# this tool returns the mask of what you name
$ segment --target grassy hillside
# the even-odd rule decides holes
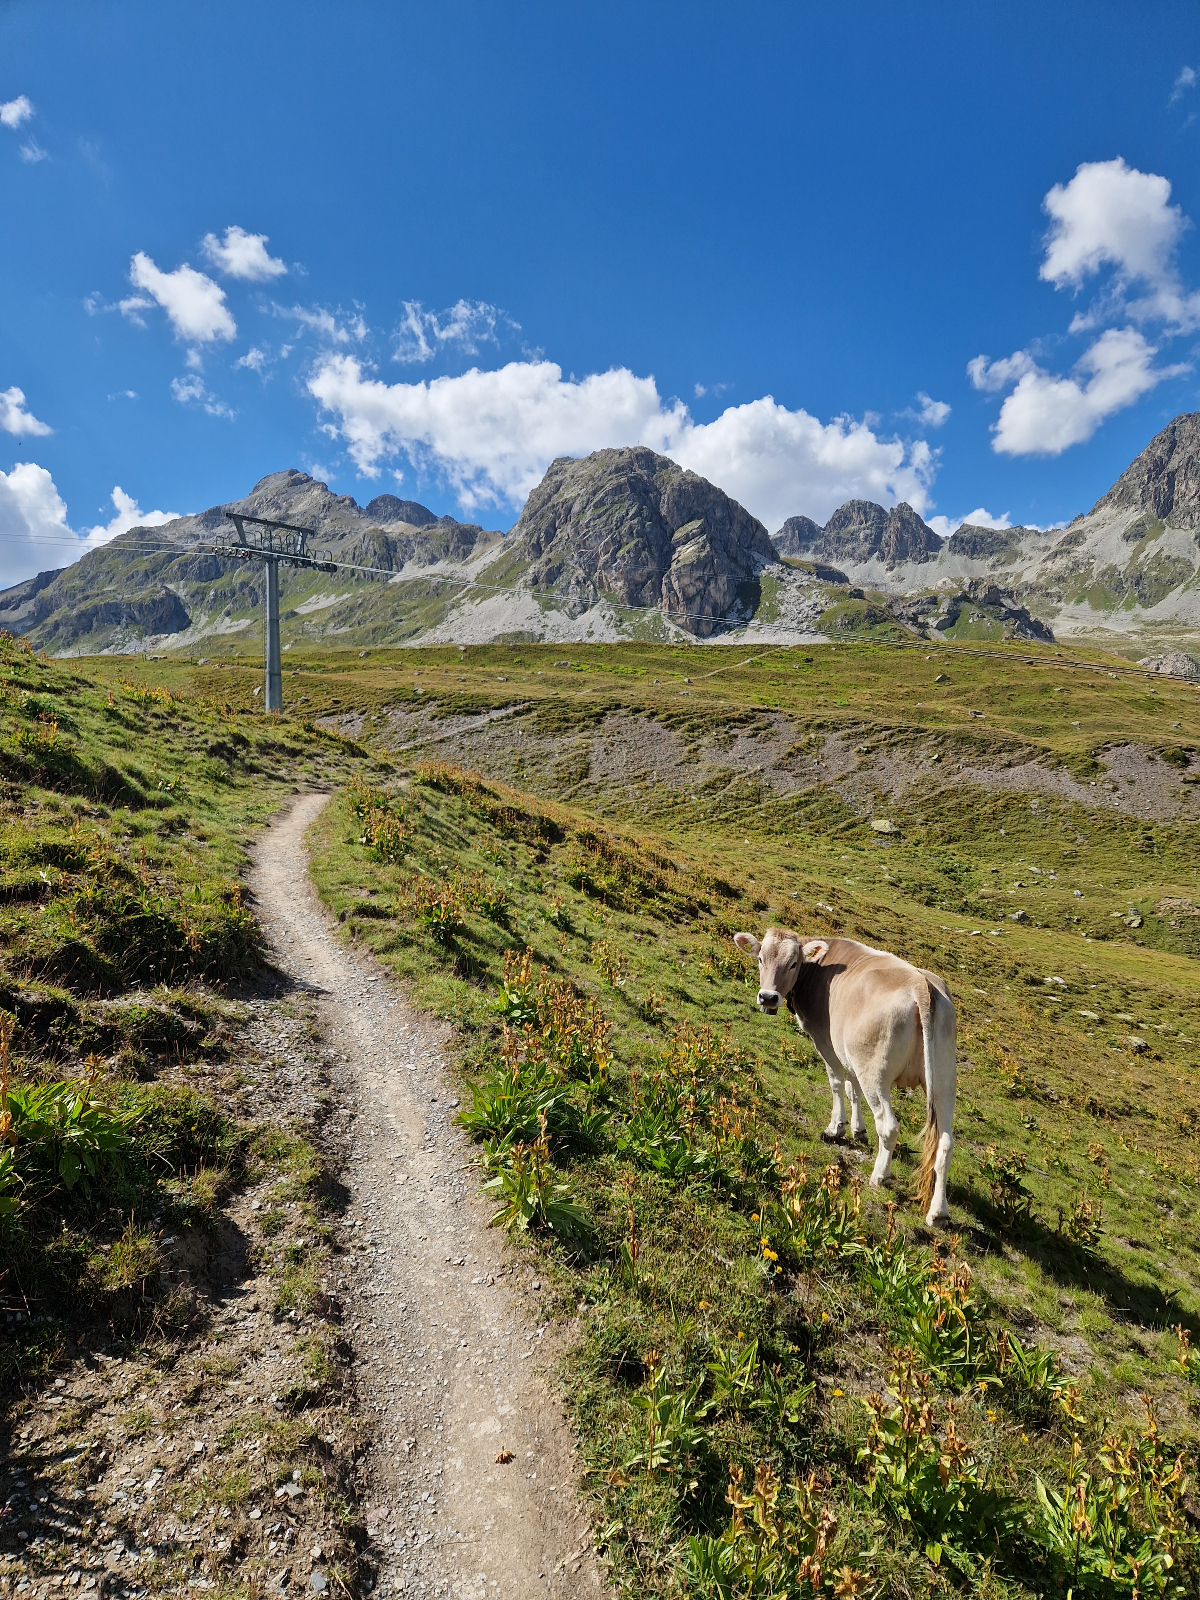
[[[1192,1594],[1198,1586],[1195,1468],[1200,1416],[1200,1265],[1195,1234],[1200,1106],[1198,829],[1186,780],[1200,772],[1200,693],[1043,646],[974,653],[874,644],[789,651],[529,646],[289,656],[282,718],[256,716],[250,667],[110,661],[54,666],[7,646],[1,747],[5,776],[4,1006],[18,1016],[21,1082],[80,1078],[101,1053],[101,1102],[117,1116],[163,1084],[199,1082],[234,972],[254,951],[235,876],[248,834],[290,788],[333,779],[340,789],[313,838],[316,882],[350,938],[368,945],[458,1030],[465,1111],[501,1225],[542,1253],[551,1306],[577,1332],[564,1376],[616,1585],[632,1595]],[[906,1192],[924,1109],[921,1095],[902,1097],[895,1187],[881,1195],[864,1188],[865,1152],[820,1139],[829,1112],[824,1073],[788,1019],[756,1014],[753,975],[730,935],[771,921],[879,942],[947,976],[959,1011],[960,1081],[949,1232],[931,1239]],[[84,1266],[112,1253],[126,1190],[99,1203],[51,1197],[2,1224],[46,1255],[65,1222]],[[6,1324],[10,1367],[35,1386],[61,1356],[70,1322],[62,1298],[44,1311],[36,1341]],[[664,784],[620,756],[622,729],[664,728],[682,749],[682,776]],[[822,761],[849,747],[863,785],[889,761],[919,776],[882,814]],[[795,784],[773,790],[747,754],[784,725]],[[464,775],[454,762],[468,737],[514,784]],[[1164,782],[1130,795],[1114,762],[1129,749]],[[725,744],[737,766],[690,783],[686,758]],[[1016,768],[1063,775],[1063,792],[1003,786]],[[187,1033],[182,1046],[145,1034],[144,1011]],[[134,1202],[134,1224],[164,1212],[159,1192]],[[258,1137],[230,1118],[222,1152]]]
[[[1192,913],[1165,915],[1197,901],[1197,825],[935,781],[880,833],[829,789],[764,803],[760,794],[606,796],[609,825],[430,760],[390,789],[348,789],[319,827],[317,881],[346,926],[459,1026],[471,1125],[501,1220],[544,1242],[560,1311],[580,1332],[567,1376],[618,1586],[635,1594],[916,1593],[1190,1593],[1198,1582],[1192,1481],[1199,1414],[1200,1266],[1194,1232],[1200,1087]],[[1035,754],[1086,776],[1104,746],[1138,739],[1191,766],[1198,721],[1192,690],[1066,670],[1068,658],[1042,651],[1033,668],[972,657],[829,649],[771,655],[700,678],[694,651],[576,652],[573,668],[526,648],[347,665],[334,698],[373,725],[401,690],[437,701],[438,716],[508,702],[569,736],[633,706],[683,726],[752,725],[758,707],[788,707],[802,736],[853,725],[871,748],[937,732],[948,752],[983,748],[999,761]],[[862,1188],[863,1153],[821,1141],[829,1106],[823,1071],[788,1021],[755,1014],[752,974],[729,935],[770,921],[879,942],[946,974],[959,1006],[961,1062],[950,1232],[932,1240],[905,1194],[924,1108],[919,1094],[904,1098],[896,1188],[882,1197]],[[1125,903],[1174,907],[1140,918]]]

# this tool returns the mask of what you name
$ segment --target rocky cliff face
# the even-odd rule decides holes
[[[773,543],[781,555],[824,558],[841,566],[879,561],[889,569],[905,562],[924,562],[934,559],[941,550],[942,540],[930,529],[908,503],[901,502],[890,510],[867,500],[851,500],[838,509],[822,529],[806,516],[791,517],[773,537]]]
[[[646,448],[604,449],[581,460],[557,459],[529,499],[510,536],[514,554],[529,560],[524,580],[575,618],[606,597],[622,607],[660,607],[669,619],[696,636],[707,637],[722,629],[738,605],[739,588],[753,584],[762,568],[778,559],[763,525],[714,485]]]
[[[1179,415],[1160,432],[1126,470],[1108,492],[1097,501],[1089,516],[1104,512],[1142,511],[1175,528],[1200,530],[1200,416],[1199,412]]]

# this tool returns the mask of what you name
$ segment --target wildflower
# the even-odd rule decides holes
[[[844,1397],[844,1392],[841,1388],[836,1388],[832,1391],[833,1397],[839,1398]]]
[[[764,1260],[774,1262],[778,1260],[777,1253],[770,1249],[764,1242],[762,1253]]]
[[[701,1300],[698,1304],[698,1309],[702,1311],[707,1310],[709,1306],[707,1301]]]
[[[821,1317],[822,1322],[829,1322],[829,1314],[826,1312],[822,1312]]]
[[[987,1419],[991,1422],[995,1422],[997,1413],[994,1410],[989,1408],[986,1413]]]

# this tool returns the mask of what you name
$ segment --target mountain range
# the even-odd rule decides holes
[[[952,637],[1073,637],[1170,650],[1200,637],[1200,412],[1174,418],[1093,506],[1064,528],[961,526],[943,541],[907,503],[887,508],[866,500],[847,501],[823,526],[802,513],[789,518],[774,535],[717,486],[646,448],[610,449],[554,461],[508,534],[437,515],[418,502],[381,494],[363,506],[298,470],[272,473],[229,509],[309,527],[311,548],[342,566],[332,573],[283,568],[280,575],[284,647],[306,641],[363,645],[510,639],[613,640],[625,637],[812,639],[837,630],[888,627]],[[222,506],[151,529],[133,529],[60,571],[44,573],[0,593],[0,624],[55,655],[165,649],[210,654],[258,650],[263,571],[213,552],[230,534]]]

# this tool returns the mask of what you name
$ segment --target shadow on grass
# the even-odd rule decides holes
[[[996,1251],[1005,1237],[1017,1243],[1025,1256],[1061,1285],[1083,1289],[1100,1296],[1111,1311],[1124,1315],[1144,1327],[1165,1331],[1181,1323],[1195,1338],[1200,1336],[1200,1317],[1178,1305],[1175,1291],[1167,1292],[1157,1283],[1132,1278],[1101,1257],[1064,1238],[1035,1215],[1023,1221],[1016,1230],[1004,1230],[998,1210],[978,1190],[959,1190],[952,1196],[955,1202],[971,1213],[980,1227],[971,1233],[988,1251]]]

